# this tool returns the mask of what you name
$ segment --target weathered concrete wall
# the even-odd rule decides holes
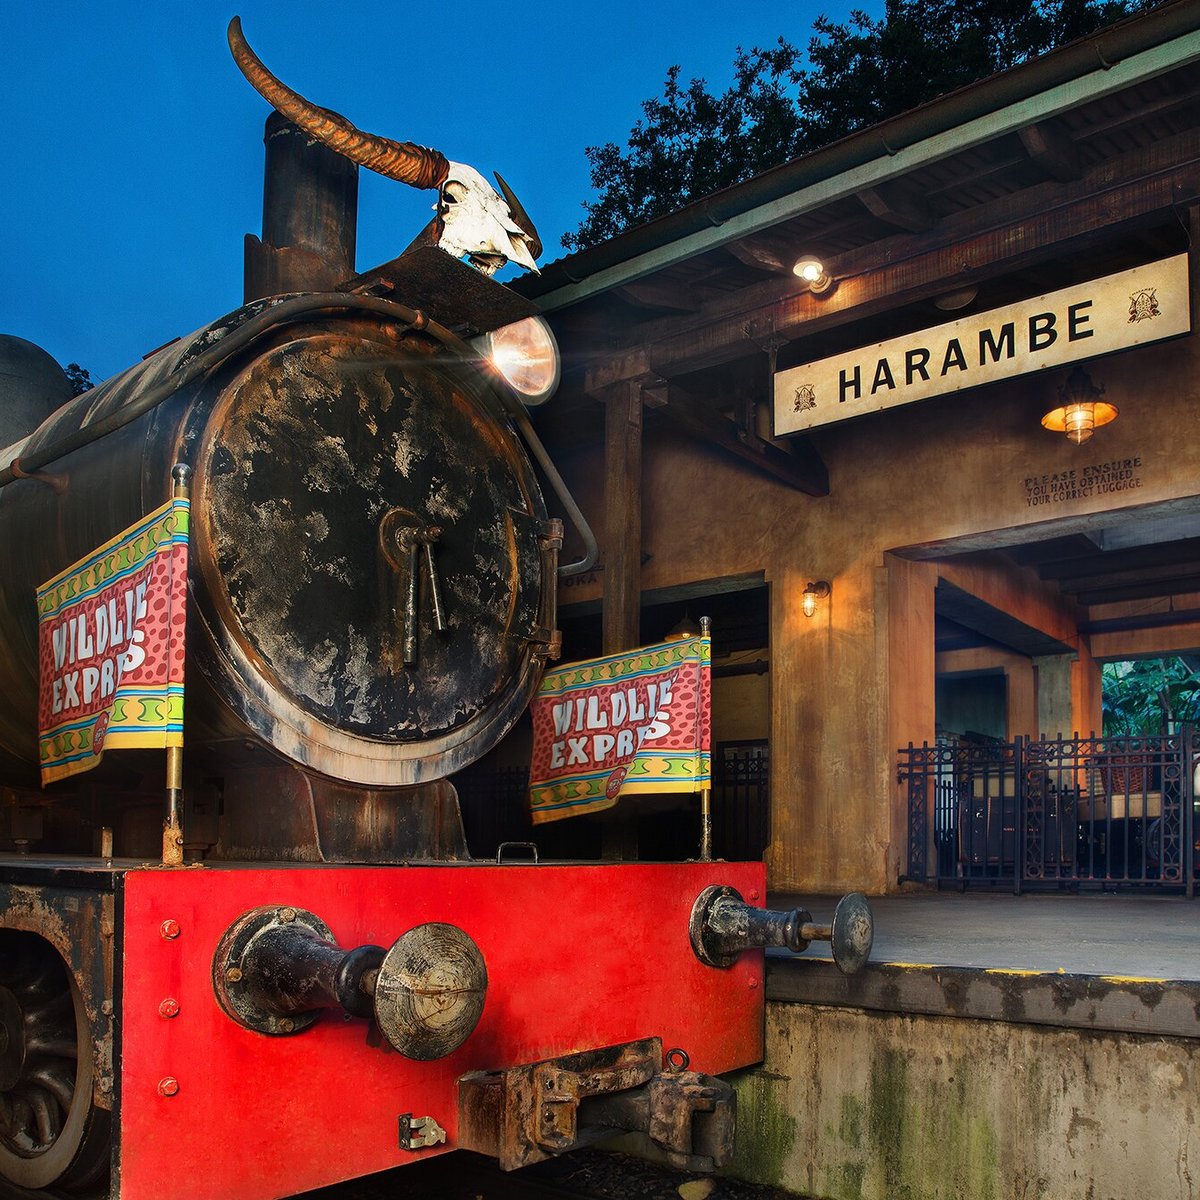
[[[1155,1038],[941,1017],[912,1017],[774,1002],[767,1007],[767,1068],[744,1073],[738,1081],[737,1157],[729,1174],[827,1200],[1190,1200],[1200,1192],[1200,1042],[1181,1038]]]

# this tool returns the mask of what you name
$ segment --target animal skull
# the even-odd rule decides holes
[[[438,243],[440,248],[456,257],[465,256],[473,266],[490,277],[509,261],[538,273],[529,242],[529,235],[513,218],[508,204],[473,167],[450,161],[448,175],[441,187],[436,208],[442,228]]]
[[[451,162],[437,150],[363,132],[341,115],[315,105],[277,79],[258,58],[244,38],[239,18],[233,17],[227,30],[230,48],[237,65],[255,89],[284,116],[317,141],[359,165],[418,188],[438,188],[437,219],[432,224],[432,237],[440,248],[454,256],[466,256],[471,265],[490,276],[510,260],[536,273],[535,260],[543,250],[534,225],[518,199],[502,178],[496,175],[502,195],[495,192],[479,173],[469,166]]]

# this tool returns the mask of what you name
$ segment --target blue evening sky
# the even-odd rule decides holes
[[[453,159],[505,175],[537,224],[547,248],[542,261],[561,257],[560,236],[578,225],[590,189],[584,147],[610,140],[623,144],[646,96],[657,95],[671,63],[722,88],[728,82],[735,46],[771,45],[780,33],[805,46],[817,12],[845,20],[852,0],[600,0],[596,3],[359,2],[162,0],[157,3],[0,0],[0,331],[36,341],[63,363],[76,360],[102,380],[175,336],[186,334],[241,303],[243,234],[261,232],[262,125],[269,109],[232,64],[224,34],[230,15],[239,14],[249,43],[276,75],[314,102],[340,111],[367,131],[434,146]],[[428,220],[432,195],[361,172],[358,269],[394,258]]]

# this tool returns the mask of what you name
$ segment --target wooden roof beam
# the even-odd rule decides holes
[[[684,287],[677,283],[665,283],[652,277],[626,283],[614,291],[617,296],[639,308],[667,309],[682,312],[697,312],[705,295],[702,290],[694,287]]]
[[[1054,126],[1043,122],[1024,127],[1018,131],[1019,139],[1030,157],[1049,177],[1064,182],[1078,180],[1083,174],[1079,148],[1072,138]]]
[[[932,228],[935,223],[931,211],[927,208],[923,209],[898,194],[895,189],[878,186],[860,189],[855,195],[871,214],[890,225],[914,233],[922,233]]]
[[[1077,603],[1089,608],[1098,605],[1110,604],[1125,601],[1152,599],[1167,596],[1182,596],[1200,591],[1200,573],[1185,577],[1177,577],[1168,583],[1151,581],[1136,583],[1125,586],[1108,586],[1096,591],[1081,591],[1074,596]]]
[[[1040,577],[1061,581],[1064,586],[1081,584],[1088,587],[1090,580],[1100,578],[1126,581],[1123,577],[1169,578],[1172,573],[1193,574],[1200,568],[1200,538],[1188,538],[1097,553],[1075,558],[1064,558],[1038,565]]]
[[[808,495],[827,496],[830,490],[827,467],[807,437],[791,438],[787,448],[769,439],[763,439],[714,409],[703,399],[687,393],[670,381],[660,380],[643,386],[643,396],[646,407],[660,412],[684,430],[749,464],[758,471]]]
[[[829,267],[842,281],[835,293],[818,299],[800,288],[795,280],[775,279],[752,285],[693,315],[656,323],[638,331],[639,345],[596,356],[587,367],[588,392],[632,375],[673,376],[737,358],[751,349],[753,332],[759,325],[776,337],[792,339],[939,294],[949,289],[1035,265],[1052,253],[1068,252],[1101,243],[1115,229],[1200,200],[1200,131],[1192,130],[1161,147],[1136,154],[1137,166],[1123,179],[1093,190],[1087,179],[1070,185],[1046,183],[1019,200],[1011,196],[991,212],[984,228],[966,231],[958,221],[946,220],[927,235],[883,240],[835,259]]]
[[[782,244],[782,239],[771,238],[760,234],[740,239],[726,244],[723,248],[734,258],[745,265],[774,274],[786,275],[790,273],[796,258],[795,254],[788,254]]]

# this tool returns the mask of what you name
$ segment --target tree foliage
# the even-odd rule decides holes
[[[1194,656],[1171,656],[1162,658],[1108,663],[1102,666],[1102,696],[1104,735],[1110,737],[1166,734],[1185,724],[1200,726],[1200,662]]]
[[[955,89],[1025,61],[1149,5],[1153,0],[887,0],[878,20],[857,9],[844,24],[818,17],[805,53],[781,36],[773,48],[736,49],[731,86],[715,93],[702,78],[683,83],[679,64],[669,68],[661,96],[642,102],[643,117],[632,129],[625,149],[612,142],[585,149],[596,199],[582,204],[587,214],[577,231],[562,237],[567,250],[582,250],[623,231]]]
[[[63,371],[72,387],[72,397],[77,396],[93,388],[96,384],[92,379],[88,370],[77,363],[71,361]]]

